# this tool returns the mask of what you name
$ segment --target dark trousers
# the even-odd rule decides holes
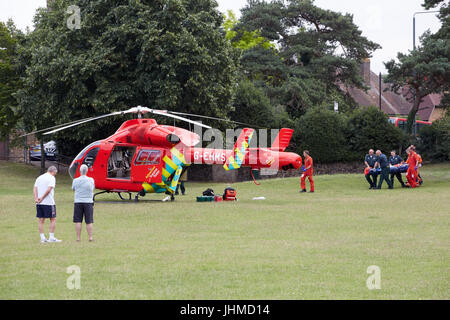
[[[184,195],[185,194],[185,190],[184,181],[180,181],[177,185],[177,186],[175,194],[179,194],[179,191],[177,190],[181,189],[181,193]]]
[[[377,185],[377,175],[378,177],[377,173],[371,173],[366,175],[365,176],[365,177],[371,187],[376,187]]]
[[[396,176],[398,181],[399,181],[402,186],[404,186],[404,182],[403,182],[401,173],[399,172],[395,173],[392,173],[390,174],[390,178],[392,186],[394,185],[394,176]]]
[[[381,169],[380,179],[377,188],[380,189],[381,189],[384,180],[387,183],[389,188],[393,188],[392,185],[390,178],[389,180],[390,169],[388,166]]]

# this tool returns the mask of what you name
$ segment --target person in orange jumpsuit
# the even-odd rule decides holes
[[[303,155],[305,159],[305,168],[302,170],[304,171],[301,177],[301,189],[303,189],[299,192],[306,192],[306,187],[305,182],[306,178],[308,178],[310,185],[310,192],[314,192],[313,170],[313,159],[310,157],[308,149],[303,152]]]
[[[420,173],[420,168],[422,165],[423,160],[422,159],[421,155],[417,153],[414,148],[415,153],[416,152],[417,158],[417,183],[419,186],[422,185],[423,181],[421,176]]]
[[[409,147],[406,151],[408,155],[407,163],[409,165],[406,176],[408,181],[407,186],[413,188],[417,187],[417,181],[416,183],[417,177],[417,170],[416,168],[418,164],[418,160],[417,155],[414,151],[413,148]]]

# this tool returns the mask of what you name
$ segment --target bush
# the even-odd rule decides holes
[[[407,143],[407,135],[400,129],[391,124],[388,120],[388,116],[377,108],[373,107],[370,107],[356,110],[350,114],[346,131],[346,136],[348,145],[351,150],[348,155],[348,160],[358,160],[362,159],[369,149],[380,150],[387,155],[392,149],[399,150]]]
[[[316,161],[324,163],[338,162],[361,161],[369,149],[380,149],[383,153],[388,154],[393,149],[400,149],[407,144],[407,136],[401,129],[397,128],[388,121],[388,116],[376,108],[372,107],[361,109],[354,111],[348,115],[337,113],[323,107],[314,107],[306,112],[296,123],[293,140],[295,151],[300,154],[305,149],[309,150],[312,156]]]
[[[441,119],[434,122],[431,126],[423,127],[419,132],[419,142],[417,146],[419,151],[424,159],[438,161],[450,161],[450,116],[447,116]]]
[[[294,132],[294,141],[297,153],[301,154],[303,150],[309,150],[315,161],[325,163],[344,161],[348,152],[346,145],[345,132],[346,116],[324,108],[314,107],[307,111],[303,117],[297,123]]]
[[[249,123],[257,126],[270,128],[274,123],[274,116],[272,107],[271,107],[269,98],[267,97],[262,89],[255,86],[251,81],[244,80],[239,83],[235,90],[233,107],[234,105],[234,111],[230,112],[229,115],[232,120],[240,122]]]

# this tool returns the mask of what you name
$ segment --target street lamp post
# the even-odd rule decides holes
[[[416,47],[416,36],[415,32],[416,30],[415,23],[416,19],[415,16],[419,14],[440,13],[439,12],[441,11],[437,10],[433,10],[435,11],[424,11],[414,12],[413,17],[413,48],[415,51]]]
[[[415,16],[421,14],[438,13],[441,11],[435,10],[433,11],[424,11],[414,12],[413,17],[413,50],[416,50],[416,20]],[[417,113],[416,113],[414,121],[414,135],[418,134],[417,133]],[[416,100],[416,92],[414,91],[413,96],[414,102],[413,102],[415,106]]]

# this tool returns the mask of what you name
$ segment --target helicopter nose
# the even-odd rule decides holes
[[[295,169],[299,169],[301,168],[302,160],[301,156],[298,156],[294,162],[294,164],[293,165]]]
[[[293,169],[299,169],[301,166],[302,157],[298,155],[294,153],[286,152],[284,152],[280,154],[280,169],[284,170]]]

